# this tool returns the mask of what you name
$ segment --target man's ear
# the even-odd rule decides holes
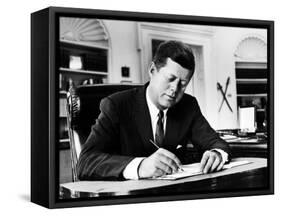
[[[148,72],[149,74],[150,79],[151,77],[157,70],[157,69],[154,62],[151,62]]]

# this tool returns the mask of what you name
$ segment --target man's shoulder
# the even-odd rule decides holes
[[[188,94],[184,94],[180,101],[173,107],[173,110],[178,110],[175,112],[193,112],[198,109],[198,104],[196,98],[193,96]]]
[[[185,93],[182,98],[180,102],[185,104],[187,103],[191,104],[189,103],[196,103],[196,101],[197,101],[195,97],[189,94]]]
[[[143,92],[144,92],[144,86],[135,86],[137,87],[132,87],[131,89],[119,91],[112,94],[107,97],[110,100],[116,104],[126,104],[131,103],[137,99],[135,98],[141,97]]]

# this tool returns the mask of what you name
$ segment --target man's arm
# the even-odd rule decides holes
[[[82,180],[111,179],[118,179],[123,178],[122,172],[127,165],[133,158],[129,156],[122,156],[120,151],[121,151],[120,143],[119,142],[120,138],[119,129],[119,122],[118,108],[111,99],[106,98],[101,101],[100,108],[101,112],[95,124],[92,128],[92,130],[86,142],[83,146],[79,157],[78,166],[77,164],[79,179]]]
[[[202,157],[201,162],[202,171],[205,173],[210,172],[221,170],[225,162],[231,160],[231,152],[228,144],[223,140],[219,136],[211,127],[207,121],[204,117],[201,112],[198,104],[195,98],[193,99],[195,100],[194,107],[195,113],[192,126],[192,135],[191,140],[193,144],[198,146],[201,150],[205,151]]]

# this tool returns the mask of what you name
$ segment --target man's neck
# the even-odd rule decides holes
[[[151,96],[153,95],[151,91],[153,90],[149,87],[151,86],[149,84],[146,91],[148,92],[146,92],[147,96],[147,100],[149,100],[153,106],[154,105],[158,110],[159,108],[155,102],[154,103],[154,98]]]
[[[156,104],[154,98],[150,95],[153,95],[151,91],[153,90],[149,87],[151,86],[149,84],[146,90],[147,100],[150,100],[151,104],[155,106],[158,110],[160,110],[164,111],[168,109],[162,109],[164,108]]]

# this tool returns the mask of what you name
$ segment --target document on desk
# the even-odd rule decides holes
[[[199,175],[203,174],[201,170],[200,169],[200,163],[192,163],[194,164],[182,165],[181,167],[183,171],[179,171],[175,173],[153,178],[153,179],[160,180],[175,180],[192,176]],[[225,164],[223,167],[223,169],[227,169],[242,165],[248,164],[252,162],[247,161],[243,160],[245,161],[238,161],[230,162],[229,164]]]

